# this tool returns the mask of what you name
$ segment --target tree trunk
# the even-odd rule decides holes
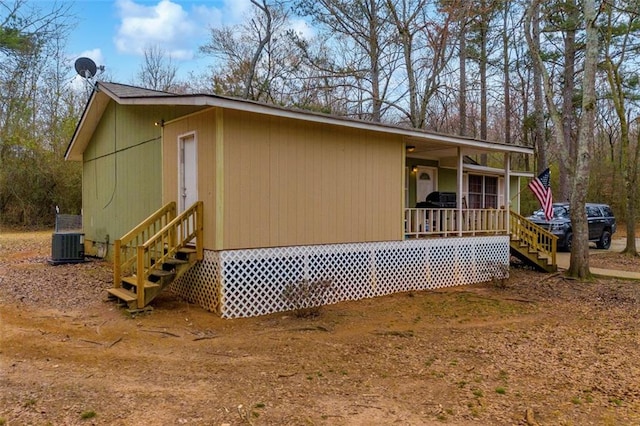
[[[467,93],[466,70],[466,62],[467,58],[466,51],[466,14],[463,13],[460,23],[460,36],[459,45],[460,51],[459,60],[460,78],[459,107],[459,122],[460,128],[459,132],[461,136],[466,136],[467,132]]]
[[[589,183],[590,155],[589,147],[593,144],[594,139],[596,100],[595,80],[598,63],[598,30],[596,26],[596,12],[594,0],[583,0],[583,10],[586,35],[584,67],[582,82],[583,93],[582,102],[582,112],[579,136],[574,147],[575,157],[571,196],[571,217],[574,234],[570,265],[568,275],[583,279],[591,277],[589,266],[589,250],[587,217],[585,213],[585,206]]]
[[[547,145],[545,135],[544,108],[543,103],[542,71],[538,62],[534,60],[533,73],[534,107],[535,127],[535,135],[534,140],[537,156],[537,169],[539,172],[544,170],[548,167],[547,150]],[[536,46],[536,50],[540,50],[540,9],[537,5],[533,11],[532,28],[532,39]]]
[[[509,35],[508,19],[509,15],[509,4],[507,1],[504,6],[503,14],[503,32],[502,36],[503,46],[503,62],[504,84],[504,104],[505,118],[504,141],[507,145],[511,143],[511,103],[510,92],[511,88],[510,75],[510,56]]]
[[[480,55],[479,62],[480,84],[480,140],[487,140],[487,65],[488,59],[487,55],[488,31],[489,22],[486,13],[483,13],[481,18],[480,39]],[[486,166],[487,164],[487,154],[481,154],[480,159],[480,164]],[[481,10],[486,11],[487,9],[486,0],[481,0]]]
[[[381,122],[381,113],[382,103],[380,87],[380,64],[379,60],[380,56],[378,40],[379,42],[379,30],[377,22],[378,13],[377,0],[370,0],[369,5],[370,14],[369,25],[369,55],[371,70],[372,98],[372,121],[377,122]]]
[[[577,24],[579,17],[579,11],[575,0],[570,0],[565,2],[564,7],[566,8],[565,12],[568,16],[568,22],[564,24],[565,28],[564,33],[564,54],[563,58],[564,62],[562,100],[562,130],[564,134],[565,146],[562,148],[567,150],[568,156],[572,162],[576,154],[575,150],[577,134],[576,133],[576,109],[574,105],[575,85],[576,40]],[[570,191],[571,186],[569,169],[573,169],[576,165],[560,163],[560,181],[558,199],[560,201],[568,201],[572,195]]]

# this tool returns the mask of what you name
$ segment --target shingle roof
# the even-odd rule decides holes
[[[169,97],[178,96],[178,95],[171,93],[149,89],[126,85],[117,83],[105,82],[99,82],[99,87],[107,90],[111,92],[119,98],[133,98],[156,97]]]

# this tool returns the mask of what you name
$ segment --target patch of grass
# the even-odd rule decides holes
[[[585,402],[588,403],[592,403],[593,401],[593,396],[590,394],[586,394],[585,397]]]
[[[472,391],[474,396],[479,398],[484,396],[483,391],[480,389],[476,389]]]
[[[387,331],[384,331],[376,332],[373,334],[384,336],[392,336],[408,338],[414,336],[414,334],[413,330],[402,331],[396,330],[391,330]]]
[[[31,398],[27,400],[23,405],[24,408],[32,407],[36,404],[37,400],[35,398]]]
[[[260,402],[261,403],[257,403],[255,406],[255,408],[265,408],[266,405],[264,403]]]
[[[81,418],[84,419],[84,420],[93,418],[97,416],[97,414],[95,411],[91,410],[88,410],[83,412],[82,411]]]
[[[457,366],[458,362],[458,360],[456,359],[454,359],[450,361],[449,365],[452,366]]]
[[[480,411],[478,407],[473,407],[472,409],[471,407],[470,413],[472,417],[476,418],[480,416]]]
[[[434,372],[431,372],[431,375],[436,378],[443,378],[445,375],[445,373],[440,371],[441,372],[436,371],[432,371]]]
[[[621,406],[623,402],[621,399],[617,398],[610,398],[609,401],[617,406]]]
[[[582,401],[580,397],[575,396],[571,398],[571,402],[576,405],[578,405],[582,404]]]
[[[502,380],[506,381],[507,380],[509,375],[508,374],[505,370],[500,370],[499,374],[499,378]]]
[[[506,389],[503,387],[497,387],[495,390],[495,392],[502,395],[506,394]]]
[[[469,382],[463,381],[459,381],[457,384],[459,388],[464,388],[468,383]]]
[[[6,425],[7,422],[5,418],[0,418],[0,426],[2,426]]]
[[[431,365],[435,362],[436,358],[432,356],[433,357],[428,358],[424,363],[425,366],[427,367],[431,367]]]

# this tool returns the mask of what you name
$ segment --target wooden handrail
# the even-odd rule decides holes
[[[513,238],[523,242],[533,249],[549,257],[554,266],[556,263],[557,242],[558,237],[540,226],[530,221],[524,217],[513,211],[510,211],[510,232]]]
[[[138,308],[143,308],[145,304],[144,285],[152,271],[158,268],[170,258],[174,257],[180,249],[194,242],[197,260],[202,260],[204,252],[203,247],[203,203],[198,201],[167,224],[160,230],[141,245],[137,246],[137,265],[136,269],[137,289],[137,298]]]
[[[153,270],[160,267],[167,259],[174,257],[181,248],[194,243],[195,247],[197,260],[202,260],[204,255],[203,242],[203,204],[200,200],[176,217],[176,202],[171,202],[155,212],[120,239],[115,241],[114,266],[114,287],[121,287],[123,274],[135,272],[137,288],[137,304],[140,309],[145,306],[145,284]]]
[[[122,274],[137,267],[136,263],[137,253],[137,247],[145,242],[151,236],[155,234],[175,218],[176,214],[176,202],[170,202],[155,212],[122,237],[114,242],[114,287],[117,288],[121,286]]]

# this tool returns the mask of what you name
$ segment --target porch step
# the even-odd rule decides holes
[[[190,263],[186,260],[179,259],[173,258],[168,258],[170,259],[166,259],[163,264],[166,265],[170,265],[174,266],[187,264]]]
[[[137,288],[138,285],[136,276],[128,276],[128,277],[121,278],[123,282],[128,284]],[[152,289],[160,287],[159,284],[151,282],[152,281],[145,280],[144,283],[144,288],[145,290],[150,289]]]
[[[150,276],[154,276],[159,278],[163,278],[168,276],[175,275],[175,272],[162,269],[153,269],[149,274]]]
[[[106,290],[109,293],[110,297],[114,297],[119,299],[131,307],[137,300],[136,294],[130,291],[123,288],[111,288]]]

